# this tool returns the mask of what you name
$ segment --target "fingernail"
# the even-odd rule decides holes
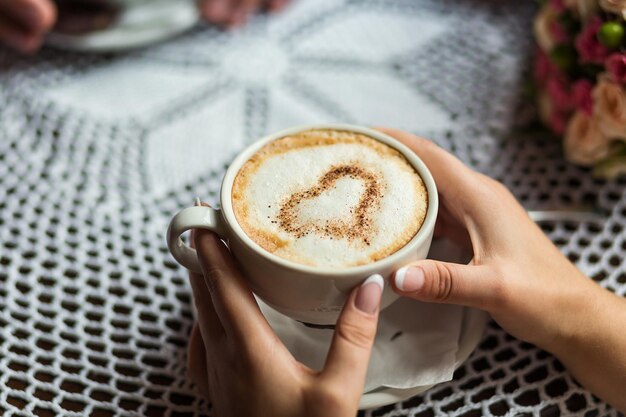
[[[194,206],[201,206],[202,204],[200,198],[196,196],[194,202]]]
[[[372,314],[376,312],[380,304],[380,302],[384,285],[384,280],[382,276],[377,274],[371,276],[362,283],[357,293],[355,300],[355,306],[361,311],[368,314]]]
[[[418,267],[403,267],[395,272],[394,281],[395,285],[400,291],[405,292],[412,292],[419,291],[423,287],[425,279],[423,270]]]

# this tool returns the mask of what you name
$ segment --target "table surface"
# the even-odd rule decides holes
[[[207,407],[185,378],[186,342],[192,324],[189,288],[184,271],[170,258],[163,238],[169,216],[198,196],[215,205],[222,173],[234,154],[265,133],[294,124],[331,121],[394,126],[429,137],[476,168],[504,182],[528,208],[590,202],[608,213],[604,224],[555,224],[544,229],[561,250],[594,280],[622,296],[626,291],[625,181],[594,181],[588,171],[567,164],[556,139],[520,129],[529,108],[522,95],[532,48],[530,28],[534,2],[462,0],[300,0],[279,16],[260,17],[241,31],[226,34],[205,25],[158,47],[123,54],[91,55],[45,49],[35,57],[22,57],[2,48],[0,58],[0,415],[190,416],[207,414]],[[584,415],[589,417],[619,414],[580,387],[553,356],[513,338],[491,323],[479,348],[450,381],[408,401],[365,413],[374,416]]]

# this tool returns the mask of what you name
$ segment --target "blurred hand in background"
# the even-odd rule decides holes
[[[291,0],[199,0],[199,7],[203,18],[209,22],[230,27],[235,27],[246,23],[250,16],[261,11],[278,11],[288,4]]]
[[[0,41],[17,50],[26,53],[31,53],[35,51],[40,47],[47,32],[52,28],[56,21],[57,17],[57,9],[54,3],[50,0],[0,0]]]
[[[108,0],[0,0],[0,42],[9,46],[23,53],[32,53],[38,50],[47,34],[53,27],[60,32],[72,34],[86,33],[91,31],[104,29],[115,21],[120,11],[120,6]],[[231,28],[243,25],[255,13],[268,11],[272,12],[282,9],[291,0],[198,0],[199,13],[207,22]]]

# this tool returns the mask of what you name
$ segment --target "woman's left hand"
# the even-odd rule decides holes
[[[36,51],[40,46],[45,36],[55,23],[57,12],[56,7],[54,2],[50,0],[0,0],[0,43],[4,43],[13,48],[24,53],[31,53]]]
[[[219,24],[231,27],[243,25],[251,15],[261,10],[266,9],[272,11],[276,11],[281,9],[288,4],[290,0],[199,0],[199,6],[202,16],[208,21],[212,23]]]
[[[206,230],[196,230],[194,240],[204,275],[191,273],[190,277],[198,318],[190,337],[188,363],[190,376],[203,395],[211,401],[216,415],[222,417],[288,416],[353,417],[356,413],[363,388],[372,346],[375,336],[383,281],[380,276],[374,276],[352,291],[337,323],[335,333],[323,371],[315,371],[296,361],[274,332],[262,314],[242,274],[228,250],[218,236]]]

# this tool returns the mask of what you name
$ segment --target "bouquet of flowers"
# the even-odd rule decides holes
[[[553,131],[564,138],[564,148],[567,159],[576,164],[594,167],[594,174],[606,178],[626,173],[626,0],[545,0],[534,22],[534,31],[538,47],[535,55],[534,78],[538,93],[539,114],[542,120]]]

